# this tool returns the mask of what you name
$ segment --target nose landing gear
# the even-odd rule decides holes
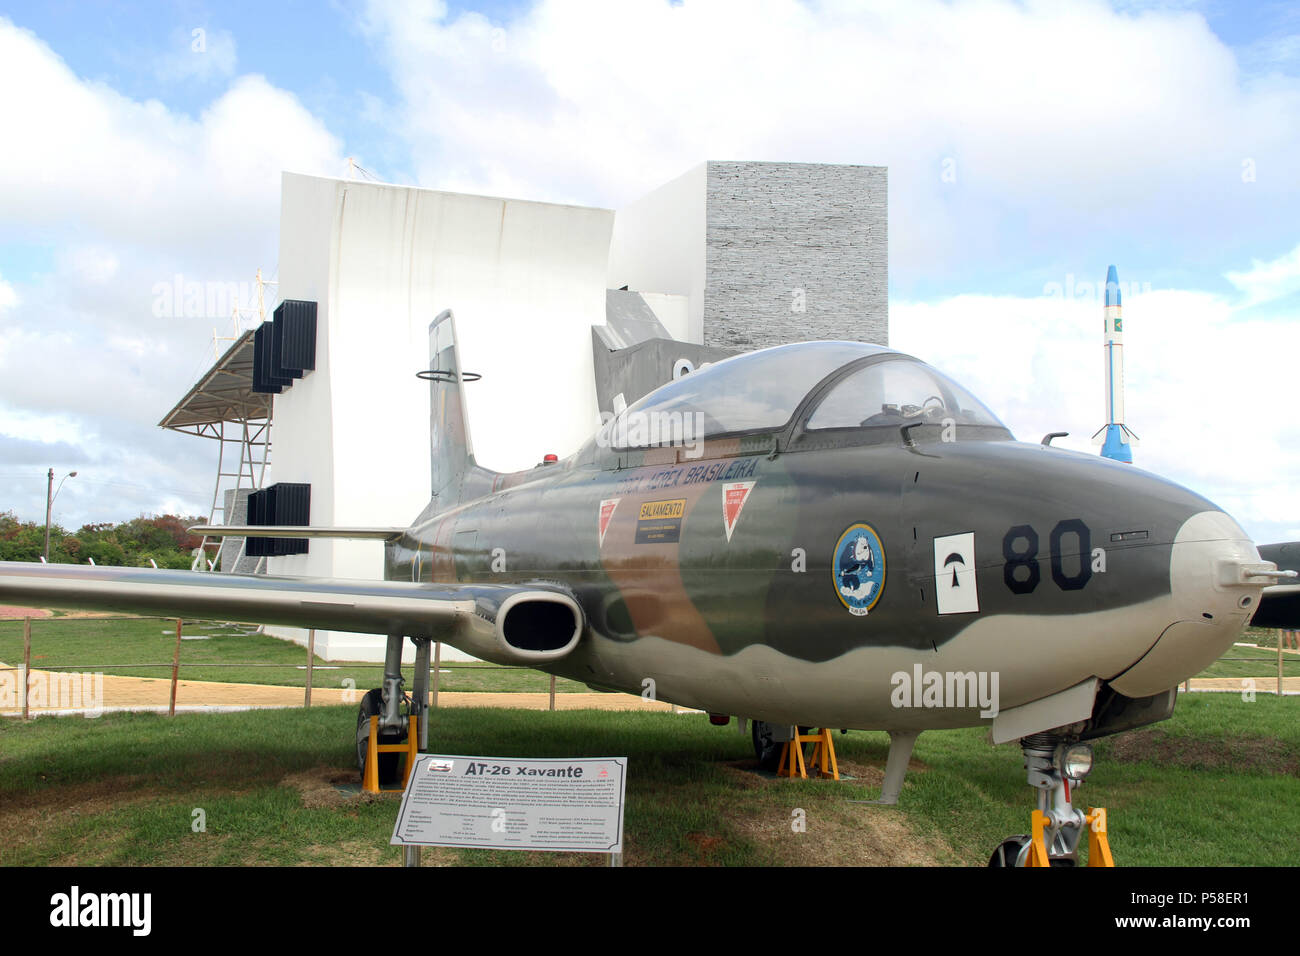
[[[1078,865],[1078,847],[1086,830],[1089,867],[1114,867],[1107,835],[1107,816],[1105,808],[1089,808],[1086,814],[1071,804],[1071,789],[1081,784],[1092,768],[1092,749],[1085,744],[1069,744],[1061,736],[1050,734],[1036,734],[1021,739],[1029,785],[1036,788],[1038,806],[1031,816],[1031,834],[1009,837],[998,846],[987,865],[991,867],[1023,866],[1028,867],[1072,867]]]

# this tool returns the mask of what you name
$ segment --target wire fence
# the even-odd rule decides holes
[[[162,671],[169,675],[168,714],[176,714],[177,692],[184,670],[190,671],[187,680],[201,681],[206,678],[191,676],[209,671],[269,668],[303,673],[303,708],[312,706],[314,690],[342,691],[342,703],[358,703],[371,681],[357,678],[372,673],[382,679],[384,663],[349,661],[337,663],[319,663],[315,651],[315,630],[308,631],[304,663],[258,660],[183,660],[182,649],[185,642],[235,634],[258,634],[258,627],[171,618],[143,618],[131,616],[98,616],[72,618],[48,617],[22,618],[21,664],[9,664],[10,650],[0,651],[0,713],[18,709],[20,696],[22,718],[29,719],[33,710],[103,710],[101,701],[93,707],[84,706],[87,695],[102,695],[103,673],[111,671]],[[41,630],[56,624],[80,629],[109,622],[126,622],[135,626],[167,622],[167,634],[175,633],[170,660],[134,661],[108,660],[92,663],[69,662],[65,659],[46,661],[47,655],[38,655],[33,669],[33,631],[37,631],[37,649],[51,638],[38,636]],[[488,672],[518,672],[549,679],[549,710],[556,710],[556,678],[527,667],[476,662],[442,661],[442,644],[434,642],[429,669],[429,706],[437,708],[442,674],[460,671],[466,675]],[[317,671],[347,672],[337,688],[316,688]],[[282,691],[296,684],[258,683],[270,692]],[[205,626],[220,629],[217,634],[195,634],[191,629]],[[7,685],[3,678],[7,674],[19,675]],[[276,653],[292,654],[290,643]],[[0,628],[20,622],[0,620]],[[414,665],[404,662],[403,672],[411,672]],[[137,640],[146,635],[142,632],[131,635]],[[10,648],[11,643],[3,640],[0,647]]]
[[[20,697],[22,717],[28,718],[32,710],[79,710],[87,694],[102,693],[102,677],[108,671],[160,671],[169,677],[168,714],[176,713],[178,687],[184,669],[191,681],[211,680],[204,672],[268,669],[302,672],[303,708],[312,706],[314,690],[342,691],[342,703],[358,703],[366,691],[365,684],[380,685],[385,665],[367,662],[318,663],[315,652],[315,630],[309,630],[304,663],[291,663],[292,647],[288,642],[273,651],[285,657],[281,661],[195,659],[183,660],[183,642],[223,636],[259,634],[256,626],[167,618],[144,618],[132,616],[22,618],[22,664],[0,664],[0,712],[17,711]],[[96,663],[70,663],[65,660],[41,663],[32,671],[33,632],[57,625],[76,629],[120,621],[137,628],[167,623],[166,635],[173,635],[170,660],[138,661],[106,660]],[[1281,633],[1274,632],[1276,655],[1221,657],[1219,663],[1260,664],[1261,672],[1221,678],[1242,680],[1243,691],[1259,690],[1285,696],[1286,667],[1292,666],[1292,680],[1300,678],[1300,654],[1286,650]],[[555,711],[557,690],[555,675],[540,675],[532,668],[514,665],[441,661],[442,645],[435,642],[429,669],[429,707],[438,707],[441,678],[443,674],[481,674],[486,671],[524,673],[532,677],[549,677],[548,708]],[[337,688],[315,687],[317,672],[346,673]],[[274,692],[297,686],[294,682],[276,683],[251,682]],[[1255,680],[1272,681],[1274,676],[1264,671],[1276,672],[1275,691],[1256,686]],[[10,657],[11,642],[0,639],[0,661]],[[1237,644],[1237,648],[1269,652],[1268,646]],[[147,633],[142,630],[124,637],[123,641],[141,640]],[[6,685],[4,674],[17,672],[19,678]],[[99,684],[85,685],[85,677],[98,675]],[[217,633],[193,633],[193,628],[215,628]],[[56,707],[55,697],[78,706]],[[0,622],[0,629],[19,622],[12,620]],[[53,675],[42,686],[40,674]],[[366,676],[373,673],[380,678],[371,683]],[[403,664],[404,672],[413,671],[412,664]],[[41,655],[34,659],[44,661],[49,655]],[[1183,687],[1191,690],[1190,678]]]

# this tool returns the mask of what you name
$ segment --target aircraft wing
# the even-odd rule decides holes
[[[407,529],[402,527],[338,527],[277,525],[239,526],[196,525],[186,529],[193,534],[205,535],[209,537],[265,537],[288,538],[331,538],[361,540],[382,540],[386,541],[400,539]]]
[[[1300,584],[1286,584],[1266,587],[1261,594],[1258,607],[1250,622],[1251,626],[1289,630],[1300,630]]]
[[[586,625],[580,606],[568,592],[550,585],[445,584],[225,574],[171,570],[0,562],[0,603],[91,609],[384,634],[400,634],[443,641],[481,658],[504,663],[536,665],[563,657],[576,645]]]
[[[1252,626],[1290,630],[1300,630],[1300,583],[1280,583],[1263,589],[1257,609],[1250,622]],[[1258,549],[1262,559],[1274,562],[1281,571],[1300,571],[1300,541],[1260,545]]]

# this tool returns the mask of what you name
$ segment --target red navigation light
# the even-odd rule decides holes
[[[549,453],[545,455],[544,454],[543,463],[548,464],[558,463],[558,455],[551,453]]]

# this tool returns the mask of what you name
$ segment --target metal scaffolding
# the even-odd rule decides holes
[[[180,432],[218,441],[217,465],[208,524],[243,523],[244,519],[237,512],[246,508],[247,494],[262,489],[271,460],[272,395],[252,391],[254,332],[250,330],[239,335],[231,346],[159,424]],[[245,539],[204,537],[200,549],[204,570],[217,569],[228,572],[257,573],[264,571],[265,558],[252,558],[245,556]]]

